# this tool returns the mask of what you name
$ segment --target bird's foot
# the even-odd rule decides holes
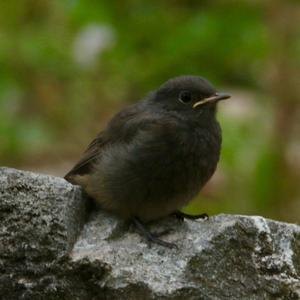
[[[172,214],[172,215],[176,217],[178,220],[183,221],[184,221],[184,219],[196,220],[201,219],[208,220],[209,218],[208,214],[205,213],[201,214],[193,215],[187,214],[183,212],[179,211],[177,211]]]
[[[134,225],[142,235],[146,238],[148,246],[151,247],[151,244],[154,243],[168,248],[175,249],[173,248],[177,249],[178,248],[176,244],[167,242],[158,238],[161,237],[163,235],[170,233],[172,230],[167,229],[160,232],[152,233],[148,230],[146,226],[136,217],[135,216],[132,220],[132,222]]]

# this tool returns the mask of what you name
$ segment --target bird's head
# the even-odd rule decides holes
[[[175,111],[198,116],[202,114],[214,115],[216,110],[216,104],[220,101],[230,98],[229,94],[217,92],[217,91],[208,81],[201,77],[197,76],[181,76],[169,80],[159,87],[157,91],[153,93],[150,101],[155,103],[155,105],[161,106],[165,109],[171,111]]]

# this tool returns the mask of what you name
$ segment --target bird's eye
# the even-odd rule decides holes
[[[192,100],[192,96],[190,92],[186,91],[182,91],[179,95],[179,101],[182,101],[180,102],[187,104],[185,103],[189,103]]]

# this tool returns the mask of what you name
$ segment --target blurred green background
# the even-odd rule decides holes
[[[224,137],[221,161],[216,174],[198,198],[186,210],[190,212],[215,214],[220,213],[257,214],[286,221],[299,222],[300,216],[300,2],[295,0],[245,1],[222,0],[154,1],[126,0],[122,1],[92,0],[9,0],[0,3],[0,165],[42,172],[62,176],[77,160],[87,145],[113,114],[129,103],[134,102],[169,78],[184,74],[195,74],[204,76],[220,89],[232,93],[233,99],[219,106],[219,119],[223,128]]]

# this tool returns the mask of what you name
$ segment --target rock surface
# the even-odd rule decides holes
[[[5,168],[0,168],[0,299],[131,299],[300,299],[300,226],[278,222],[258,217],[219,215],[207,221],[186,221],[182,223],[170,217],[151,225],[153,232],[168,228],[174,230],[163,239],[176,243],[179,249],[168,249],[155,245],[149,248],[143,239],[133,230],[127,230],[119,220],[103,212],[97,210],[90,215],[84,226],[87,202],[80,188],[72,186],[63,179]]]

